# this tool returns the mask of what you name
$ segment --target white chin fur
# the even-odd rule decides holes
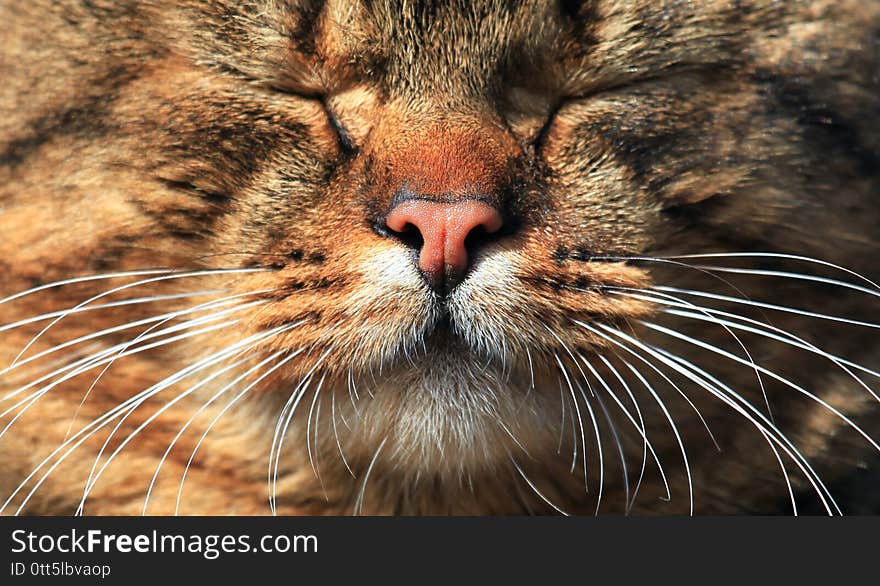
[[[492,366],[480,365],[451,353],[443,352],[412,365],[404,364],[375,378],[363,377],[357,383],[357,399],[351,402],[346,389],[337,389],[338,402],[350,426],[350,433],[346,431],[345,450],[361,460],[371,459],[380,445],[385,444],[378,460],[382,465],[407,475],[438,474],[454,477],[488,471],[508,461],[509,454],[521,455],[522,451],[553,436],[546,424],[558,418],[548,416],[549,407],[541,393],[529,393],[529,381],[508,378]]]

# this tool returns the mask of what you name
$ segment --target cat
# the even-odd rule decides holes
[[[4,514],[764,514],[861,513],[880,510],[875,482],[880,437],[877,329],[880,205],[880,2],[873,0],[531,0],[520,2],[493,0],[37,0],[0,6],[0,369],[0,505]]]

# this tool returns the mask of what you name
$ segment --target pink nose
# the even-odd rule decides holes
[[[434,287],[458,281],[467,272],[469,261],[466,240],[468,236],[480,230],[487,235],[498,232],[504,224],[501,214],[493,207],[478,200],[466,200],[453,203],[444,203],[428,200],[406,200],[395,206],[385,219],[387,227],[400,235],[415,227],[422,239],[419,257],[419,267]]]

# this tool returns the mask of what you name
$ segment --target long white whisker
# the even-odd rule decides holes
[[[762,372],[809,398],[836,416],[869,442],[879,453],[880,445],[859,426],[841,412],[814,394],[784,377],[764,367],[756,365]],[[644,326],[687,342],[739,363],[743,363],[743,359],[715,346],[653,323],[641,321]]]
[[[348,463],[341,445],[337,430],[335,392],[331,393],[331,417],[334,436],[339,453],[345,467],[353,478],[357,478],[352,470]]]
[[[128,411],[119,421],[104,442],[97,455],[89,474],[83,494],[76,512],[77,515],[82,515],[87,498],[91,491],[112,461],[136,436],[171,407],[197,390],[227,371],[232,367],[226,367],[217,372],[213,373],[198,383],[172,399],[135,428],[114,450],[98,470],[98,464],[109,443],[124,422],[135,410],[138,405]],[[245,360],[241,360],[231,366],[239,365]]]
[[[871,328],[880,329],[880,324],[850,319],[773,304],[749,300],[705,292],[666,286],[651,287],[651,289],[657,291],[668,292],[713,299],[723,301],[755,307],[774,310],[809,317]]]
[[[600,508],[603,495],[605,470],[604,469],[604,456],[599,425],[593,409],[586,393],[580,383],[576,381],[575,383],[583,399],[592,423],[596,440],[596,443],[599,466],[599,484],[595,512],[597,517]]]
[[[14,366],[0,369],[0,377],[25,365],[48,355],[83,342],[128,329],[161,321],[171,317],[175,317],[200,310],[206,307],[214,308],[212,304],[216,303],[218,307],[229,304],[231,299],[250,294],[242,294],[214,300],[208,304],[201,304],[193,308],[165,313],[97,331],[62,343],[20,361]]]
[[[658,405],[666,418],[675,436],[681,452],[688,482],[689,504],[689,512],[692,516],[694,512],[694,502],[693,479],[685,446],[677,426],[663,401],[654,389],[641,373],[627,361],[621,358],[625,364],[640,381]],[[697,408],[677,385],[651,362],[630,348],[585,323],[576,321],[575,323],[584,327],[638,359],[658,374],[683,397],[695,411],[703,423],[716,448],[720,449],[710,429]],[[671,495],[667,484],[667,498],[671,500]]]
[[[271,493],[270,506],[273,515],[277,514],[276,501],[278,473],[284,441],[288,428],[300,401],[307,391],[311,377],[331,352],[332,348],[325,351],[312,366],[303,378],[302,388],[292,393],[279,418],[279,424],[276,428],[270,452]],[[288,410],[285,418],[285,410]],[[274,455],[274,463],[271,461]]]
[[[13,424],[41,397],[60,384],[104,362],[103,360],[98,362],[92,362],[52,383],[20,401],[0,414],[0,418],[4,417],[21,404],[27,402],[27,406],[22,409],[0,432],[0,439],[4,435]],[[203,328],[161,340],[151,344],[140,347],[128,353],[131,354],[149,349],[167,345],[175,342],[234,325],[239,320],[233,320],[226,322]]]
[[[170,452],[189,427],[195,420],[202,413],[232,386],[249,374],[250,371],[234,381],[213,395],[191,415],[172,440],[160,460],[147,491],[142,513],[145,514],[152,491],[161,469]],[[217,371],[168,403],[154,415],[158,416],[178,401],[190,395],[196,390],[212,380],[252,358],[249,355],[242,359]],[[259,338],[252,344],[238,350],[235,354],[247,353],[274,336],[294,328],[307,322],[309,320],[301,320],[287,326],[283,326],[269,336]]]
[[[74,310],[70,308],[50,312],[26,318],[0,326],[0,333],[37,322],[61,316],[126,306],[158,302],[217,294],[225,292],[225,289],[215,289],[213,290],[205,290],[187,293],[173,294],[135,298],[84,307]]]
[[[627,513],[631,509],[638,491],[645,469],[649,450],[663,478],[668,491],[668,486],[662,466],[652,444],[648,439],[643,419],[634,396],[628,386],[618,372],[604,356],[598,356],[622,384],[633,401],[639,418],[639,423],[634,419],[631,413],[608,385],[584,356],[579,355],[579,357],[597,379],[609,395],[615,402],[626,417],[643,438],[644,443],[640,477],[631,499],[627,496]],[[618,449],[622,449],[618,442]]]
[[[76,513],[81,515],[88,495],[100,477],[113,460],[139,433],[171,407],[203,386],[227,370],[229,368],[224,368],[218,373],[210,375],[174,398],[168,402],[154,413],[129,434],[111,454],[96,473],[96,469],[101,457],[112,439],[125,421],[139,407],[142,402],[135,405],[121,418],[105,440],[96,457],[88,477],[83,495]],[[184,427],[184,431],[191,423],[210,403],[243,378],[243,376],[235,380],[218,393],[206,404],[202,405]],[[232,354],[223,356],[224,359],[250,349],[264,342],[273,336],[259,338],[253,345],[238,350]],[[302,321],[286,329],[301,325]],[[256,367],[246,374],[253,371]]]
[[[693,265],[694,267],[713,272],[717,272],[758,276],[767,276],[785,278],[796,280],[800,280],[836,286],[860,292],[876,297],[880,297],[880,291],[876,287],[873,289],[857,285],[844,281],[814,275],[784,271],[761,269],[751,269],[702,265]]]
[[[829,359],[862,387],[876,400],[880,401],[880,398],[873,389],[862,381],[848,366],[855,368],[873,376],[880,377],[880,373],[824,351],[798,337],[766,324],[761,324],[762,326],[783,332],[786,337],[773,334],[769,331],[714,317],[710,318],[686,311],[671,309],[667,309],[663,313],[694,319],[709,321],[718,320],[733,328],[763,336]],[[748,321],[753,321],[739,315],[738,318]]]
[[[778,445],[803,472],[821,499],[829,514],[832,514],[828,502],[839,509],[819,476],[815,472],[812,467],[795,446],[770,420],[740,395],[701,369],[679,357],[675,357],[667,351],[647,345],[620,331],[602,324],[597,324],[605,330],[640,348],[694,382],[722,401],[744,417],[767,439]],[[681,367],[683,362],[687,362],[688,368]],[[714,384],[710,384],[706,379],[711,380]],[[772,444],[768,444],[773,450]],[[698,376],[695,372],[704,377]]]
[[[142,510],[142,517],[146,514],[153,489],[163,466],[173,448],[191,424],[202,410],[200,409],[189,418],[171,441],[160,459],[153,476],[148,486]],[[233,363],[213,373],[199,383],[203,385],[223,375],[227,372],[251,360],[252,356],[246,356]],[[183,399],[183,394],[172,400]],[[213,400],[217,395],[208,400]]]
[[[670,426],[677,443],[683,459],[688,484],[689,502],[689,514],[694,515],[694,500],[693,481],[686,449],[678,427],[660,396],[638,369],[625,359],[621,357],[620,359],[630,370],[637,378],[649,393],[660,408]],[[671,490],[664,473],[663,476],[666,493],[665,501],[671,501]],[[657,368],[643,357],[632,351],[628,348],[624,347],[625,350],[653,368]]]
[[[798,515],[797,505],[791,481],[787,470],[779,452],[772,443],[780,443],[762,426],[755,425],[756,428],[766,440],[781,470],[788,491],[794,517]],[[682,358],[663,350],[656,349],[667,357],[701,374],[707,379],[712,381],[716,384],[716,388],[730,390],[726,385],[708,373]],[[814,489],[820,497],[829,514],[831,514],[823,496],[814,482],[809,477],[805,468],[795,460],[796,464],[807,477]],[[816,473],[808,464],[807,467],[830,498],[830,493]],[[807,460],[796,450],[793,452],[806,464]],[[831,502],[838,513],[842,513],[832,497]],[[781,431],[776,430],[780,437],[788,441]],[[793,454],[781,446],[791,458]],[[747,401],[740,399],[743,403],[751,409]],[[736,397],[736,393],[731,393]]]
[[[129,347],[135,344],[146,336],[152,331],[174,318],[169,317],[161,322],[154,324],[129,342],[108,362],[90,385],[76,409],[69,425],[67,434],[70,433],[77,418],[80,410],[99,382],[112,366],[118,358],[122,356]],[[240,304],[224,310],[218,311],[203,317],[185,322],[180,326],[186,326],[186,329],[219,320],[232,313],[245,310],[251,307],[265,303],[264,299],[248,303]]]
[[[386,443],[388,438],[386,436],[380,444],[375,453],[367,469],[357,498],[355,503],[354,512],[355,515],[360,515],[362,512],[363,505],[368,481],[375,464]]]
[[[879,378],[880,373],[864,366],[828,352],[789,332],[775,326],[740,315],[711,308],[702,307],[703,313],[708,315],[701,316],[690,312],[673,309],[663,309],[664,313],[677,316],[723,324],[732,328],[769,338],[823,357],[831,361],[846,373],[876,399],[880,402],[880,397],[862,379],[852,372],[851,368]],[[632,296],[648,300],[674,308],[688,308],[693,305],[685,302],[679,303],[672,302],[659,298],[653,298],[649,295],[640,295],[632,294]],[[756,327],[750,327],[741,323],[720,319],[718,315],[755,325]]]
[[[624,500],[627,504],[630,500],[629,476],[628,473],[627,463],[623,446],[614,421],[598,391],[595,395],[597,401],[602,411],[604,417],[609,426],[609,429],[617,449],[622,469],[624,492]],[[601,383],[607,388],[603,380],[597,376]]]
[[[321,485],[323,491],[323,482],[316,466],[317,453],[313,456],[312,450],[311,433],[311,423],[312,419],[321,389],[325,381],[326,375],[324,375],[318,382],[309,410],[307,418],[306,437],[307,448],[310,464],[316,477]],[[316,420],[315,443],[315,447],[317,452],[317,443],[318,439],[317,434],[317,422]]]
[[[290,354],[263,373],[229,401],[210,423],[201,436],[192,451],[182,474],[175,506],[174,516],[178,516],[184,486],[188,471],[199,449],[204,442],[210,432],[222,417],[239,401],[257,385],[263,380],[300,354],[301,350],[297,350]],[[273,359],[286,351],[282,351],[271,356],[270,359]],[[267,362],[264,361],[256,366],[261,367]],[[231,389],[232,383],[226,387]]]
[[[20,513],[28,501],[53,471],[76,449],[97,431],[110,423],[120,414],[126,411],[132,406],[136,408],[152,396],[188,376],[212,365],[235,353],[241,348],[255,339],[259,339],[285,329],[284,325],[271,330],[253,335],[180,370],[145,390],[140,392],[104,413],[75,434],[63,442],[38,464],[16,488],[0,508],[1,514],[22,489],[57,455],[67,448],[67,452],[56,462],[48,470],[31,490],[19,507],[16,514]]]
[[[686,393],[662,372],[651,363],[645,363],[650,367],[685,400],[698,417],[712,442],[718,451],[720,451],[720,447],[704,416]],[[616,345],[620,344],[615,340],[608,337],[584,322],[577,320],[573,320],[574,323],[589,330]],[[644,360],[639,354],[633,354],[637,357]],[[622,347],[629,351],[628,347]]]
[[[876,289],[880,290],[880,285],[868,278],[854,271],[833,263],[809,257],[782,253],[758,252],[738,252],[736,253],[711,253],[683,255],[665,258],[681,259],[722,258],[771,258],[795,260],[828,267],[841,271],[857,278],[871,285]]]
[[[212,270],[195,271],[186,273],[167,274],[162,276],[154,277],[119,286],[92,297],[82,302],[63,315],[59,316],[46,326],[27,343],[12,362],[10,366],[15,365],[31,346],[37,342],[46,332],[59,322],[67,315],[98,300],[114,293],[145,284],[184,278],[223,274],[235,274],[259,272],[265,272],[267,269],[255,268],[248,268],[246,269],[234,269]]]
[[[542,499],[545,503],[564,516],[570,516],[570,514],[556,505],[546,497],[528,477],[516,461],[511,456],[510,460],[517,471],[534,493]]]
[[[756,367],[753,357],[744,343],[728,326],[716,321],[712,322],[721,326],[738,344],[745,354],[756,376],[759,386],[768,414],[772,420],[773,416],[765,386],[760,372]],[[652,291],[651,294],[675,301],[686,305],[694,309],[711,317],[708,309],[691,303],[678,297],[673,296],[662,292]],[[638,292],[642,290],[631,288],[614,288],[613,292],[625,294],[631,297],[638,298],[655,302],[657,301],[647,296],[639,297],[639,293],[632,293],[632,291]]]
[[[144,270],[94,275],[67,279],[38,286],[0,299],[0,305],[32,294],[41,291],[66,285],[99,280],[137,276],[143,276],[174,273],[178,271],[171,269],[156,269],[152,270]]]
[[[564,377],[570,394],[577,417],[578,425],[581,437],[581,442],[583,449],[583,460],[585,487],[585,492],[589,492],[588,486],[587,459],[586,457],[587,451],[584,428],[581,414],[575,397],[573,384],[561,360],[558,355],[554,354],[555,358]]]

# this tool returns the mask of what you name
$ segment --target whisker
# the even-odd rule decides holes
[[[211,295],[222,293],[228,291],[224,289],[216,289],[212,290],[205,290],[188,293],[172,294],[134,298],[102,304],[84,307],[75,310],[71,308],[49,312],[0,325],[0,332],[9,331],[30,324],[60,316],[68,315],[126,306],[158,302]]]
[[[841,412],[817,396],[775,372],[764,367],[756,365],[762,372],[809,398],[839,418],[869,442],[879,453],[880,445],[859,426]],[[641,323],[649,328],[690,343],[736,362],[742,363],[742,359],[715,346],[653,323],[642,321]]]
[[[790,477],[779,453],[771,443],[777,443],[795,463],[804,474],[820,498],[829,515],[832,515],[825,498],[826,494],[839,515],[843,514],[832,497],[830,492],[802,454],[794,448],[794,444],[779,430],[771,425],[771,431],[775,431],[780,438],[792,446],[791,452],[762,426],[755,427],[767,441],[781,469],[790,498],[793,514],[797,516],[797,505]],[[758,413],[749,403],[716,378],[689,362],[664,350],[654,348],[671,359],[699,373],[716,384],[716,388],[725,389],[733,396],[738,399],[751,411]],[[704,384],[698,378],[692,378],[700,384]],[[824,493],[820,491],[820,486]]]
[[[142,516],[146,515],[150,499],[156,482],[163,466],[173,448],[189,427],[201,411],[200,409],[188,419],[171,441],[160,459],[153,476],[148,486],[142,510]],[[200,384],[205,384],[223,375],[227,372],[251,360],[252,356],[245,356],[232,364],[228,365],[206,377]]]
[[[82,515],[87,497],[106,469],[115,458],[138,434],[170,408],[197,390],[235,366],[239,365],[250,358],[245,358],[210,375],[185,391],[172,399],[154,413],[131,432],[110,455],[98,470],[98,465],[103,454],[110,442],[127,418],[134,413],[139,404],[128,410],[123,418],[121,418],[105,440],[96,457],[89,474],[83,494],[76,512],[77,515]],[[188,427],[189,424],[204,407],[183,427]]]
[[[621,357],[620,359],[638,379],[646,389],[658,405],[670,426],[679,448],[685,468],[688,485],[689,497],[689,511],[692,516],[694,512],[694,504],[693,483],[692,476],[686,449],[678,428],[674,421],[665,404],[653,387],[642,374],[641,372],[625,359]],[[665,501],[671,501],[671,490],[661,465],[660,470],[666,492]],[[629,349],[624,348],[629,352],[636,356],[653,368],[653,364]]]
[[[616,425],[613,420],[599,393],[596,393],[595,397],[602,411],[604,417],[609,426],[609,429],[617,449],[622,469],[624,492],[624,502],[628,503],[630,500],[630,492],[627,462],[624,451]],[[602,379],[597,374],[597,377],[603,385],[607,387]]]
[[[245,269],[237,269],[207,270],[184,273],[167,274],[162,276],[154,277],[119,286],[102,293],[94,296],[82,302],[73,308],[67,313],[56,318],[31,339],[12,361],[11,366],[16,364],[32,345],[36,343],[46,332],[68,315],[73,312],[92,303],[92,302],[117,292],[145,284],[177,279],[193,277],[223,274],[235,274],[259,272],[264,272],[268,269],[254,268],[247,268]]]
[[[67,375],[35,393],[41,396],[56,386],[89,370],[120,358],[148,350],[181,339],[177,337],[127,350],[132,342],[124,342],[98,352],[65,365],[5,395],[0,402],[8,400],[56,376],[68,371],[72,371]],[[151,333],[145,333],[138,337],[142,342],[204,323],[203,318],[192,320]],[[170,319],[205,309],[224,304],[224,300],[216,300],[196,307],[160,315],[157,319],[164,319],[163,324]],[[0,372],[0,374],[21,366],[30,360],[38,358],[38,354]],[[0,415],[1,418],[20,405],[21,401]],[[230,298],[240,297],[248,294],[230,296]],[[108,358],[113,354],[120,351],[116,357]],[[202,333],[212,330],[208,329],[197,332]],[[57,347],[44,352],[55,351]],[[233,320],[229,325],[239,320]],[[25,401],[34,396],[30,395]]]
[[[5,417],[16,408],[26,402],[27,404],[0,432],[1,439],[11,426],[39,399],[55,387],[104,362],[103,360],[95,363],[90,363],[74,372],[70,373],[46,386],[20,401],[0,414],[0,418]],[[161,340],[152,344],[146,345],[129,352],[126,355],[170,344],[185,339],[234,325],[239,320],[232,320],[223,323],[189,332]]]
[[[72,278],[41,285],[0,299],[0,305],[32,294],[41,291],[66,285],[92,281],[139,276],[143,276],[174,273],[178,271],[171,269],[152,269],[150,270],[141,270],[137,271],[121,272]]]
[[[880,373],[822,350],[798,337],[763,323],[765,327],[780,331],[793,339],[788,339],[782,336],[776,335],[771,332],[718,318],[708,318],[690,312],[672,309],[667,309],[663,312],[681,317],[706,321],[718,320],[726,324],[730,327],[763,336],[812,353],[827,358],[840,368],[862,387],[876,400],[880,401],[880,396],[860,378],[847,367],[850,366],[876,377],[880,377]],[[751,322],[742,316],[737,317]]]
[[[307,448],[310,464],[317,479],[318,479],[326,498],[326,491],[324,487],[323,481],[316,465],[317,456],[318,428],[318,419],[315,420],[315,444],[316,452],[313,458],[312,450],[311,433],[311,423],[315,408],[322,386],[325,381],[326,375],[321,377],[318,383],[308,412],[306,432]]]
[[[624,359],[620,358],[640,381],[658,405],[666,418],[675,436],[681,452],[688,482],[689,504],[689,512],[692,516],[694,512],[694,501],[693,480],[686,449],[684,443],[677,426],[663,401],[653,387],[637,369]],[[720,450],[719,446],[701,413],[689,398],[674,382],[647,359],[625,345],[583,322],[575,321],[575,323],[587,329],[638,359],[654,371],[682,396],[695,411],[706,429],[716,448]],[[671,494],[667,483],[667,499],[671,499]]]
[[[534,459],[522,443],[515,436],[505,423],[499,419],[497,422],[498,424],[514,442],[522,451],[530,459],[534,460]]]
[[[880,379],[880,372],[871,369],[837,355],[831,354],[792,333],[767,323],[758,321],[741,315],[703,306],[699,306],[702,310],[703,316],[673,309],[664,309],[663,312],[671,315],[721,323],[729,327],[762,336],[827,358],[837,365],[848,374],[874,397],[880,400],[872,389],[865,384],[861,379],[849,370],[850,367]],[[634,295],[633,296],[674,308],[689,308],[695,305],[685,302],[671,302],[662,298],[652,298],[650,294],[646,295]],[[718,315],[726,317],[755,325],[755,329],[741,323],[733,322],[716,317]],[[780,334],[776,336],[773,332]]]
[[[100,477],[113,460],[124,448],[137,435],[151,423],[179,401],[191,395],[197,390],[215,378],[216,376],[210,375],[191,388],[172,399],[148,418],[129,434],[111,454],[100,469],[95,473],[98,462],[112,439],[125,421],[142,403],[137,404],[124,415],[110,433],[95,458],[77,514],[81,513],[88,495]],[[221,391],[214,395],[208,403],[202,405],[186,424],[184,427],[184,431],[198,415],[202,412],[218,397],[224,393],[235,384],[241,381],[244,377],[263,365],[267,361],[264,361],[227,385]],[[261,338],[252,347],[265,342],[267,338]],[[228,371],[228,368],[221,369],[221,373]],[[240,353],[241,349],[230,356]],[[282,352],[278,352],[276,356]]]
[[[356,476],[349,465],[343,451],[338,434],[337,430],[335,393],[331,393],[331,419],[334,436],[339,453],[345,467],[348,471],[352,478],[356,478]]]
[[[283,445],[288,428],[300,401],[307,391],[312,376],[332,350],[332,348],[324,352],[306,373],[301,382],[293,392],[279,415],[270,452],[270,485],[271,489],[270,508],[273,515],[277,515],[276,501],[278,473]]]
[[[20,361],[14,366],[0,369],[0,376],[4,375],[40,358],[77,344],[128,329],[172,318],[209,308],[214,308],[214,303],[218,307],[229,304],[230,300],[240,297],[255,294],[260,292],[248,293],[230,296],[195,306],[191,308],[165,313],[155,316],[134,321],[94,332],[57,345]],[[111,305],[107,303],[104,307]],[[96,308],[101,306],[92,306]]]
[[[175,506],[174,516],[178,516],[185,482],[188,472],[195,457],[199,449],[204,442],[210,432],[221,418],[237,403],[258,384],[263,380],[300,354],[301,350],[298,350],[291,353],[283,359],[271,367],[231,399],[210,423],[201,436],[192,451],[182,474]],[[277,353],[269,358],[273,359],[287,350]],[[267,362],[263,361],[258,367],[261,367]],[[226,386],[230,388],[232,384]]]
[[[756,376],[759,386],[769,417],[773,419],[772,411],[764,383],[759,370],[756,368],[754,360],[748,349],[741,339],[726,325],[716,321],[712,322],[721,326],[736,342],[742,349],[752,367],[752,369]],[[707,309],[691,303],[674,296],[660,292],[655,291],[651,291],[651,294],[673,300],[686,305],[711,317]],[[612,292],[624,294],[631,297],[655,302],[655,299],[646,296],[640,297],[638,293],[631,293],[631,291],[640,291],[639,289],[631,288],[614,288]]]
[[[840,287],[860,292],[876,297],[880,297],[880,290],[868,288],[843,281],[814,275],[784,271],[757,269],[751,269],[728,267],[693,265],[696,268],[700,268],[708,271],[759,276],[767,276],[785,278],[796,280],[801,280]]]
[[[661,371],[655,367],[651,362],[645,363],[651,368],[684,399],[696,414],[700,420],[709,437],[718,451],[721,451],[720,447],[705,418],[687,394]],[[573,320],[574,323],[589,330],[612,343],[619,345],[617,341],[606,336],[594,328],[584,322],[577,320]],[[644,360],[639,354],[633,354],[637,357]],[[623,349],[630,350],[625,345]]]
[[[826,320],[872,328],[880,328],[880,324],[855,320],[809,311],[773,304],[748,300],[700,291],[665,286],[651,287],[651,290],[658,291],[676,293],[693,296],[707,298],[755,307],[821,319]]]
[[[605,356],[598,356],[614,375],[626,392],[632,402],[639,420],[637,425],[628,410],[624,408],[614,392],[610,393],[612,397],[618,404],[634,426],[640,433],[643,439],[642,461],[639,476],[626,512],[628,515],[634,505],[644,477],[646,469],[648,452],[650,451],[652,458],[657,466],[667,493],[667,498],[671,499],[668,481],[664,468],[652,444],[648,438],[645,423],[638,402],[629,386],[619,372]],[[618,356],[618,359],[627,364],[624,360]]]
[[[288,326],[281,326],[253,335],[194,363],[178,371],[159,382],[133,396],[107,411],[61,444],[40,462],[14,490],[0,508],[1,514],[31,480],[63,450],[68,449],[44,474],[23,500],[15,514],[19,514],[46,479],[70,454],[99,430],[110,423],[119,415],[132,407],[136,408],[151,397],[179,381],[236,353],[243,347],[252,342],[285,330]]]
[[[584,401],[585,406],[590,417],[593,427],[597,444],[597,452],[599,464],[599,486],[596,503],[595,514],[597,517],[600,508],[603,495],[605,470],[604,469],[604,451],[602,446],[601,435],[596,416],[586,393],[580,383],[576,381],[575,383]]]
[[[836,269],[855,277],[871,285],[876,289],[880,290],[880,285],[868,278],[852,270],[836,264],[818,259],[804,256],[781,253],[761,252],[737,252],[733,253],[710,253],[683,255],[666,258],[681,259],[722,258],[770,258],[794,260],[810,263]]]
[[[568,387],[572,402],[574,408],[577,416],[577,420],[581,438],[581,444],[583,448],[583,460],[585,487],[585,491],[589,493],[588,485],[587,450],[583,422],[581,414],[575,397],[574,390],[571,380],[561,360],[558,355],[553,353]]]
[[[565,428],[565,416],[566,412],[565,405],[565,395],[561,377],[558,380],[560,395],[560,427],[557,451],[557,455],[561,454]],[[577,455],[576,452],[577,447],[576,440],[574,442],[572,468],[572,472],[576,466]]]
[[[627,514],[632,507],[645,470],[649,449],[666,484],[663,468],[655,451],[647,436],[645,427],[638,404],[628,386],[618,372],[604,356],[598,356],[614,374],[624,387],[635,405],[639,420],[638,424],[630,412],[616,394],[587,359],[579,353],[579,357],[617,405],[643,439],[643,456],[639,481],[630,500],[628,489],[626,493],[626,502],[631,503],[627,507]],[[622,453],[622,447],[618,438],[617,442],[618,450]],[[628,487],[627,475],[624,471],[624,482]],[[623,459],[622,464],[625,468],[625,463]],[[610,420],[609,424],[613,426]],[[609,413],[606,417],[610,417]]]
[[[513,457],[511,455],[510,460],[517,471],[534,493],[542,499],[545,503],[564,516],[570,516],[570,514],[556,505],[543,494],[525,473]]]
[[[250,371],[235,380],[220,391],[216,393],[197,409],[185,423],[172,440],[160,460],[147,491],[142,514],[145,514],[152,491],[161,469],[170,452],[189,427],[201,413],[205,411],[209,406],[230,388],[249,375]],[[154,415],[159,415],[178,401],[190,395],[196,390],[207,383],[252,358],[249,355],[242,359],[217,371],[168,403]],[[306,323],[309,320],[301,320],[297,322],[277,328],[271,335],[259,338],[253,343],[240,349],[231,355],[247,353],[265,342],[270,338]],[[296,351],[295,355],[301,351]],[[276,356],[282,353],[278,352]]]
[[[832,514],[828,502],[840,511],[821,479],[806,459],[795,446],[776,425],[734,390],[691,363],[664,350],[645,344],[622,332],[603,324],[597,324],[605,330],[621,338],[647,352],[664,364],[688,378],[729,406],[745,418],[767,439],[771,449],[775,450],[774,443],[780,447],[803,472],[819,496],[829,514]],[[733,397],[743,405],[735,402]],[[686,368],[681,366],[687,362]],[[707,382],[712,381],[714,385]]]
[[[386,436],[380,444],[375,453],[366,471],[354,508],[354,514],[359,515],[362,513],[363,503],[369,478],[376,462],[386,443],[388,438]]]
[[[135,344],[155,329],[174,318],[166,318],[166,319],[150,327],[126,344],[113,359],[108,362],[90,385],[76,409],[73,416],[67,432],[68,436],[72,429],[80,410],[99,382],[112,366],[119,357],[131,346]],[[198,319],[187,321],[180,325],[188,328],[218,320],[231,313],[244,310],[257,305],[265,303],[265,300],[258,300],[253,302],[241,304],[209,315]]]

